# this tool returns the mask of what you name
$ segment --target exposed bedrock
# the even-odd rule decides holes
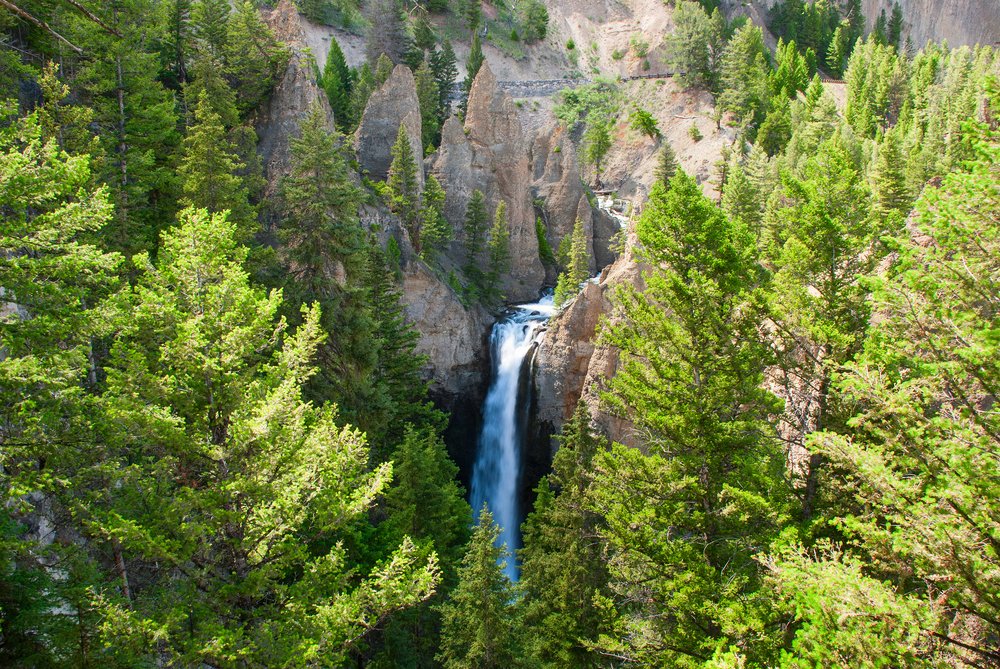
[[[387,80],[373,92],[367,103],[355,135],[354,146],[360,167],[374,180],[386,180],[392,161],[391,152],[401,125],[405,127],[414,156],[419,160],[423,155],[421,136],[421,117],[414,76],[406,65],[397,65]],[[418,179],[422,188],[424,179],[423,170],[417,170]]]

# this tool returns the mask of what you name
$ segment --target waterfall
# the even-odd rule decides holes
[[[501,530],[499,541],[506,544],[511,556],[507,561],[506,574],[513,581],[517,580],[518,568],[514,554],[520,547],[519,525],[521,521],[519,505],[522,448],[530,407],[530,363],[535,344],[543,326],[554,311],[550,295],[537,303],[516,306],[513,312],[494,326],[491,335],[492,380],[484,405],[482,430],[479,439],[471,486],[471,503],[476,516],[485,503]]]

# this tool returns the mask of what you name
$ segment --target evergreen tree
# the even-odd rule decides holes
[[[579,667],[602,667],[604,660],[602,656],[590,646],[607,626],[607,614],[597,603],[609,599],[607,568],[603,560],[599,533],[602,523],[601,518],[586,508],[586,495],[592,480],[592,461],[596,454],[608,448],[607,441],[594,435],[589,412],[581,401],[558,437],[558,450],[553,460],[552,473],[542,479],[537,488],[534,509],[523,525],[524,546],[519,552],[521,567],[519,590],[523,597],[522,605],[525,629],[531,630],[528,652],[541,666]]]
[[[435,146],[440,142],[440,111],[439,107],[440,97],[434,75],[429,65],[425,59],[415,73],[417,93],[420,106],[422,138],[423,146],[429,148]]]
[[[207,55],[200,55],[194,61],[190,69],[191,81],[184,88],[184,102],[188,112],[187,125],[196,123],[195,112],[203,91],[204,92],[208,106],[217,115],[225,129],[231,129],[240,123],[239,113],[236,103],[236,95],[222,75],[220,63]]]
[[[898,2],[893,2],[891,14],[887,27],[887,37],[889,45],[897,49],[900,49],[903,29],[903,17],[902,10]]]
[[[947,176],[939,187],[928,187],[916,208],[914,242],[907,238],[897,267],[875,280],[873,332],[859,358],[843,367],[835,388],[854,413],[851,434],[820,433],[813,436],[812,446],[832,460],[836,493],[853,501],[843,525],[846,536],[808,550],[795,546],[777,552],[770,562],[774,582],[795,619],[794,660],[801,665],[829,662],[858,666],[992,663],[995,653],[998,558],[989,528],[996,526],[997,508],[997,417],[980,399],[992,395],[1000,370],[995,330],[997,286],[990,280],[1000,269],[1000,183],[996,168],[1000,154],[1000,137],[979,127],[974,133],[978,154],[967,170]]]
[[[304,308],[300,327],[288,334],[284,320],[276,318],[282,294],[252,287],[243,266],[248,252],[236,244],[236,228],[222,216],[185,209],[177,227],[166,234],[156,267],[148,269],[121,308],[120,334],[110,357],[102,423],[112,459],[91,474],[107,485],[104,503],[92,504],[80,522],[104,542],[121,544],[121,569],[146,575],[147,585],[98,602],[106,622],[103,641],[132,656],[132,666],[168,657],[171,663],[225,665],[236,656],[261,667],[294,662],[311,651],[337,662],[344,661],[347,645],[391,611],[428,599],[439,581],[438,564],[405,538],[387,561],[359,583],[350,583],[344,568],[344,551],[336,540],[345,523],[366,513],[392,477],[388,463],[371,469],[363,435],[352,427],[339,427],[333,406],[318,407],[301,399],[301,388],[315,371],[311,363],[323,338],[319,307]]]
[[[558,278],[554,296],[554,303],[557,307],[561,307],[578,293],[581,285],[589,276],[590,257],[588,251],[587,239],[583,227],[582,221],[577,218],[572,233],[567,265]]]
[[[776,56],[777,66],[771,77],[771,88],[774,94],[788,98],[795,98],[800,91],[805,91],[810,81],[810,68],[795,42],[791,41],[786,44],[779,40]]]
[[[458,583],[448,600],[440,608],[442,618],[441,635],[441,648],[437,658],[445,669],[505,669],[522,666],[521,653],[515,617],[513,586],[503,572],[501,562],[508,555],[505,547],[496,545],[500,532],[490,512],[484,508],[481,512],[466,553],[458,572]]]
[[[763,196],[734,153],[727,170],[727,177],[722,196],[721,206],[726,215],[735,223],[740,223],[759,236],[763,219]]]
[[[343,414],[353,420],[355,411],[364,406],[372,391],[372,371],[377,363],[377,342],[372,334],[375,327],[371,313],[365,302],[366,241],[357,215],[361,194],[352,182],[339,135],[327,129],[323,111],[315,104],[302,124],[299,137],[291,141],[292,160],[290,173],[281,184],[281,206],[284,218],[281,234],[286,247],[289,282],[287,292],[292,307],[318,300],[324,311],[322,325],[328,337],[319,352],[320,370],[310,381],[309,392],[311,397],[337,400]]]
[[[195,34],[199,40],[201,49],[217,60],[222,60],[227,41],[227,24],[231,9],[229,0],[196,0],[193,10],[192,17]]]
[[[436,253],[452,240],[453,232],[449,223],[444,215],[444,209],[446,194],[434,174],[429,174],[426,180],[422,198],[423,208],[421,215],[422,245],[422,255],[425,260],[433,260]]]
[[[451,103],[450,99],[457,77],[457,71],[456,57],[450,41],[446,38],[441,49],[432,53],[429,60],[429,64],[433,73],[438,91],[438,112],[439,126],[445,122],[450,112]]]
[[[481,0],[459,0],[461,4],[461,10],[466,26],[470,32],[478,33],[478,30],[482,21],[482,15]]]
[[[471,43],[469,56],[466,62],[466,68],[467,74],[463,86],[464,95],[460,107],[463,113],[467,110],[468,100],[475,78],[485,59],[482,50],[481,40],[477,31],[473,36]]]
[[[664,142],[658,156],[657,165],[654,175],[655,179],[665,187],[669,186],[669,183],[678,169],[678,165],[676,155],[669,142]]]
[[[734,34],[722,56],[720,70],[720,86],[722,91],[719,96],[718,103],[721,108],[734,114],[738,124],[750,127],[756,127],[762,122],[767,109],[770,95],[768,88],[769,52],[764,42],[762,29],[748,22]]]
[[[399,127],[396,140],[391,150],[392,160],[386,183],[388,188],[390,209],[400,217],[415,249],[419,252],[421,248],[421,196],[418,167],[405,125],[401,123]]]
[[[439,556],[442,572],[441,584],[435,596],[425,605],[396,614],[390,620],[384,635],[383,648],[372,664],[377,667],[435,667],[434,655],[438,647],[441,622],[437,607],[455,586],[458,579],[458,571],[470,533],[471,512],[461,487],[457,484],[458,468],[448,457],[442,442],[433,432],[409,429],[393,454],[393,483],[386,494],[383,507],[388,516],[378,530],[389,537],[383,541],[389,545],[397,545],[405,537],[412,537],[417,546],[428,554],[435,553]]]
[[[522,10],[523,14],[523,36],[526,42],[530,43],[545,39],[548,29],[549,15],[545,5],[541,0],[527,0]]]
[[[906,183],[904,158],[897,133],[894,129],[887,133],[878,147],[877,154],[872,173],[872,183],[874,199],[873,212],[877,218],[884,222],[886,232],[896,232],[901,226],[899,220],[909,212],[913,200]],[[892,220],[896,219],[895,225]]]
[[[603,160],[612,146],[611,129],[612,122],[596,112],[591,112],[588,116],[583,138],[584,144],[584,161],[595,168],[595,181],[599,184]]]
[[[331,37],[330,47],[321,80],[321,84],[326,94],[331,106],[337,126],[343,132],[348,132],[351,126],[350,114],[351,75],[343,53],[337,40]]]
[[[699,3],[688,0],[679,0],[675,5],[674,14],[675,32],[665,39],[666,62],[685,86],[710,88],[715,85],[717,60],[722,56],[721,14],[717,14],[716,20],[709,16]]]
[[[511,266],[510,246],[509,242],[510,232],[506,204],[502,199],[497,206],[487,245],[488,269],[486,274],[482,299],[488,305],[495,308],[501,306],[505,298],[501,285],[505,276],[509,273]]]
[[[594,458],[595,477],[587,507],[605,519],[610,584],[620,616],[600,647],[620,658],[646,666],[700,667],[718,651],[737,645],[749,661],[766,665],[781,634],[767,625],[773,619],[757,554],[777,536],[788,502],[784,481],[784,456],[769,428],[768,417],[780,409],[780,402],[761,386],[770,357],[760,329],[765,319],[760,297],[760,276],[748,237],[703,196],[694,179],[679,171],[667,190],[656,184],[637,227],[645,260],[652,269],[644,273],[645,290],[623,286],[616,295],[614,318],[601,336],[621,352],[621,365],[603,398],[612,411],[633,421],[645,438],[642,450],[617,445]]]
[[[359,68],[350,94],[349,109],[349,116],[350,128],[356,128],[360,120],[369,99],[375,87],[374,73],[369,65],[366,63]]]
[[[244,119],[258,109],[285,72],[290,55],[289,49],[279,42],[269,27],[263,22],[255,5],[248,0],[236,4],[236,9],[229,19],[226,40],[224,64],[225,73],[237,95],[237,105]]]
[[[173,87],[183,87],[187,81],[187,65],[193,49],[194,27],[192,23],[192,12],[193,4],[192,0],[170,0],[167,6],[167,23],[166,38],[164,46],[164,57],[165,65],[171,75]]]
[[[463,228],[464,239],[465,261],[463,272],[470,284],[469,286],[473,299],[479,299],[485,276],[481,266],[481,255],[485,249],[488,218],[484,194],[478,190],[474,190],[468,203]]]
[[[845,26],[839,25],[834,32],[827,52],[826,63],[831,73],[835,76],[840,76],[843,72],[847,59],[846,55],[848,48]]]
[[[394,69],[393,61],[384,53],[380,55],[375,63],[374,75],[374,83],[375,87],[379,87],[386,82],[391,75]]]
[[[256,229],[256,214],[248,199],[248,191],[237,171],[246,166],[238,161],[235,147],[228,138],[220,117],[213,109],[207,91],[202,90],[194,114],[194,121],[184,142],[184,149],[178,172],[183,181],[183,197],[180,202],[185,206],[203,208],[212,213],[229,211],[232,222],[240,231],[241,239],[247,239]]]

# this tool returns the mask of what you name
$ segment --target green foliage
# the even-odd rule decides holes
[[[466,62],[466,66],[467,74],[463,84],[463,98],[459,108],[464,112],[467,107],[469,95],[476,76],[485,60],[482,50],[481,40],[478,31],[473,36],[471,43],[469,55]],[[473,1],[478,7],[478,0]]]
[[[583,154],[584,162],[594,167],[597,179],[599,183],[603,160],[612,145],[611,131],[612,123],[608,120],[592,112],[587,118],[587,122],[583,137],[584,147]]]
[[[554,114],[562,123],[571,128],[580,122],[591,117],[609,120],[617,116],[622,104],[622,94],[617,85],[608,81],[599,81],[570,89],[564,89],[557,94],[559,101],[554,110]]]
[[[718,98],[719,107],[724,110],[733,114],[738,125],[750,128],[756,128],[762,123],[769,105],[770,95],[768,76],[770,69],[769,62],[770,54],[764,42],[762,30],[749,22],[737,31],[729,42],[722,56],[720,70],[721,93]]]
[[[221,61],[227,40],[227,25],[231,9],[229,0],[195,0],[191,17],[195,34],[206,53]]]
[[[523,15],[523,36],[526,42],[530,43],[544,39],[547,35],[549,16],[545,4],[540,0],[527,0],[522,9]]]
[[[229,19],[225,55],[225,71],[237,96],[237,104],[242,116],[247,117],[262,104],[285,72],[290,55],[290,50],[277,40],[270,28],[263,22],[257,9],[251,2],[246,1],[237,4],[236,10]]]
[[[426,60],[417,69],[415,74],[417,94],[420,106],[422,143],[426,151],[439,144],[440,134],[440,95],[434,74]]]
[[[478,190],[474,190],[468,203],[463,227],[465,258],[463,273],[469,282],[469,297],[476,302],[481,297],[481,289],[485,280],[481,257],[486,247],[488,216],[484,194]]]
[[[534,509],[523,524],[524,546],[520,551],[521,575],[518,588],[522,596],[523,626],[530,631],[528,652],[541,666],[603,667],[603,657],[588,644],[596,641],[607,623],[608,614],[597,604],[609,597],[607,570],[599,542],[595,541],[603,519],[586,508],[586,494],[593,480],[592,461],[596,454],[609,448],[606,440],[595,436],[586,405],[580,403],[571,418],[563,427],[550,475],[542,479],[537,488]]]
[[[112,447],[105,503],[93,505],[83,520],[97,539],[121,547],[135,571],[149,573],[150,585],[122,598],[101,597],[98,604],[105,616],[104,639],[139,658],[170,657],[174,663],[227,664],[240,657],[261,665],[284,664],[311,652],[342,659],[348,643],[387,613],[430,597],[441,577],[435,556],[422,556],[408,538],[363,581],[351,583],[343,565],[343,551],[333,540],[347,521],[364,514],[387,485],[392,473],[388,464],[369,470],[364,435],[351,427],[337,427],[334,409],[304,402],[300,390],[315,370],[311,363],[324,337],[317,305],[303,310],[301,327],[287,335],[285,321],[276,319],[282,294],[252,287],[242,266],[248,251],[236,244],[236,228],[221,215],[185,209],[177,227],[166,234],[156,267],[147,268],[135,289],[123,298],[121,331],[108,364],[107,392],[102,398],[107,443]]]
[[[391,151],[392,160],[387,179],[390,209],[400,217],[415,249],[419,252],[421,248],[421,196],[417,161],[405,125],[401,123],[398,130],[396,140]]]
[[[662,147],[658,155],[657,164],[654,174],[656,180],[665,187],[669,187],[669,183],[675,174],[678,168],[678,164],[675,153],[669,142],[664,142]]]
[[[878,130],[885,130],[896,118],[902,105],[902,97],[904,93],[904,83],[902,66],[894,49],[870,39],[855,47],[848,64],[845,74],[848,90],[848,101],[844,116],[859,135],[873,137]]]
[[[441,49],[433,52],[430,56],[428,61],[438,89],[438,106],[437,110],[439,127],[443,125],[450,113],[450,96],[457,77],[457,71],[456,57],[450,41],[446,39]]]
[[[249,202],[246,186],[238,171],[245,167],[236,154],[236,147],[227,137],[221,118],[214,110],[207,91],[202,90],[194,111],[193,123],[183,144],[184,148],[178,173],[182,180],[183,196],[180,201],[184,206],[206,209],[211,213],[229,212],[232,223],[238,227],[241,241],[248,239],[256,229],[256,212]]]
[[[695,142],[699,142],[703,139],[703,135],[698,127],[696,123],[692,123],[688,130],[688,134],[691,139]]]
[[[636,108],[630,116],[630,127],[653,140],[659,139],[662,136],[657,122],[651,113],[641,108]]]
[[[453,231],[444,214],[444,209],[446,194],[434,174],[428,174],[422,197],[423,206],[421,227],[422,231],[421,238],[422,242],[421,255],[426,260],[433,260],[438,252],[453,239]]]
[[[553,303],[557,308],[561,307],[577,294],[582,284],[589,276],[590,256],[588,250],[588,241],[584,231],[582,221],[577,219],[572,232],[564,271],[560,273],[555,290]]]
[[[522,666],[520,641],[514,619],[513,588],[498,562],[507,556],[507,548],[495,545],[499,537],[499,529],[489,511],[485,508],[480,511],[477,524],[458,572],[458,584],[447,601],[440,608],[442,618],[441,649],[436,657],[445,669],[505,669]]]
[[[768,419],[782,404],[760,385],[771,356],[760,331],[765,315],[761,307],[760,280],[750,237],[706,199],[693,179],[678,170],[668,190],[657,184],[637,226],[643,257],[651,269],[644,273],[645,290],[623,285],[616,291],[614,318],[604,329],[603,340],[621,350],[621,365],[603,398],[614,412],[629,419],[646,435],[644,451],[617,445],[594,458],[595,479],[587,507],[604,518],[610,585],[620,617],[600,643],[607,651],[647,666],[694,666],[734,644],[763,665],[780,639],[769,628],[768,591],[762,587],[762,569],[755,556],[778,534],[789,505],[783,474],[784,455],[770,433]]]
[[[713,88],[716,84],[718,65],[723,52],[724,20],[717,9],[709,15],[699,3],[688,0],[679,0],[675,6],[673,19],[675,26],[674,32],[665,39],[666,63],[676,74],[678,79],[687,87]]]
[[[351,126],[350,99],[353,81],[343,53],[337,40],[331,36],[327,60],[320,80],[320,84],[324,91],[331,106],[338,129],[344,132],[350,131]]]
[[[500,308],[505,298],[502,288],[502,283],[511,268],[510,237],[510,228],[506,210],[506,204],[502,199],[497,206],[487,245],[488,268],[486,274],[482,294],[482,299],[484,303],[493,308]]]
[[[535,223],[536,238],[538,243],[540,260],[546,265],[556,265],[556,259],[551,246],[548,240],[546,227],[541,216],[537,216]]]

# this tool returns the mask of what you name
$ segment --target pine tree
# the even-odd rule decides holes
[[[893,2],[891,13],[887,28],[887,36],[889,45],[899,49],[901,45],[901,41],[903,29],[903,15],[902,10],[898,2]]]
[[[166,59],[166,67],[170,70],[173,87],[183,87],[187,82],[187,67],[193,48],[194,27],[192,23],[192,0],[170,0],[167,9],[167,38],[164,47]]]
[[[834,32],[830,44],[827,54],[826,61],[828,67],[834,76],[838,76],[842,75],[846,63],[847,39],[844,25],[839,25]]]
[[[516,628],[512,585],[503,572],[499,563],[507,554],[506,548],[495,546],[499,536],[499,529],[488,509],[482,509],[458,574],[458,584],[447,601],[440,608],[442,617],[441,646],[437,658],[445,669],[505,669],[521,666],[521,650]]]
[[[255,5],[248,0],[236,5],[236,10],[229,19],[225,48],[224,69],[237,96],[237,105],[244,118],[260,106],[284,74],[290,55],[289,49],[278,41],[271,29],[264,23]]]
[[[393,61],[385,54],[381,54],[375,62],[374,76],[374,86],[378,87],[385,83],[391,75],[394,69]]]
[[[248,200],[248,190],[237,172],[246,166],[238,161],[235,147],[228,138],[220,116],[213,110],[207,91],[203,90],[200,95],[194,113],[194,121],[184,142],[184,149],[178,173],[183,180],[183,197],[180,202],[185,206],[203,208],[212,213],[229,211],[232,222],[239,228],[242,239],[247,239],[256,229],[256,213]]]
[[[186,121],[189,126],[195,122],[195,112],[203,91],[209,106],[214,113],[218,115],[225,129],[231,129],[240,123],[235,93],[222,75],[222,69],[220,63],[208,55],[199,55],[194,61],[190,69],[191,80],[184,88],[184,102],[189,114]]]
[[[350,110],[351,76],[343,53],[337,40],[331,37],[330,42],[330,47],[321,79],[321,85],[330,103],[338,129],[346,133],[350,128]]]
[[[768,59],[769,53],[764,43],[762,29],[749,23],[737,31],[728,44],[721,60],[719,104],[721,108],[734,114],[739,124],[755,127],[762,121],[768,105],[770,95],[767,78],[770,70]]]
[[[437,145],[440,140],[440,134],[439,105],[440,97],[434,75],[426,60],[420,66],[415,73],[417,93],[420,106],[422,137],[424,147],[429,148]]]
[[[121,598],[100,597],[98,604],[106,622],[103,641],[134,655],[132,666],[168,657],[170,663],[226,664],[235,654],[259,666],[294,663],[308,647],[337,663],[344,660],[348,644],[388,612],[428,599],[439,581],[438,562],[404,539],[384,563],[356,585],[350,585],[338,537],[347,523],[366,514],[392,477],[390,464],[371,467],[363,434],[351,427],[340,427],[333,406],[319,407],[302,399],[302,388],[316,370],[311,363],[324,337],[317,305],[303,309],[301,326],[289,334],[284,319],[277,318],[282,295],[252,286],[243,267],[248,251],[236,243],[236,227],[221,216],[185,209],[177,227],[167,232],[155,267],[147,270],[119,313],[121,332],[110,356],[102,419],[111,461],[91,474],[108,487],[103,502],[90,505],[82,522],[101,541],[120,543],[130,569],[147,575],[149,585]],[[145,631],[160,629],[154,640]]]
[[[724,212],[734,223],[738,222],[759,236],[763,217],[763,196],[738,159],[738,155],[734,154],[730,161],[727,173],[727,177],[723,192],[721,205]]]
[[[676,155],[669,142],[664,142],[658,156],[656,169],[654,175],[656,181],[667,187],[677,170],[678,166]]]
[[[554,296],[554,303],[557,307],[561,307],[578,293],[581,285],[589,276],[590,257],[588,251],[587,239],[583,227],[582,221],[577,218],[572,233],[567,265],[558,278]]]
[[[438,252],[449,242],[453,239],[453,231],[444,214],[444,209],[446,194],[434,174],[429,174],[426,180],[422,198],[423,206],[421,217],[422,257],[426,260],[433,260]]]
[[[897,131],[894,129],[886,134],[878,148],[872,174],[872,183],[874,199],[873,213],[883,222],[885,233],[898,233],[902,218],[909,212],[913,199],[906,184],[905,163]]]
[[[588,116],[583,138],[584,144],[584,161],[595,168],[595,183],[600,183],[601,170],[604,158],[612,146],[611,129],[611,121],[599,113],[591,112]]]
[[[522,11],[523,13],[523,34],[525,41],[529,43],[545,39],[548,29],[549,16],[545,4],[540,0],[527,0]]]
[[[488,220],[488,216],[484,194],[478,190],[474,190],[467,205],[463,228],[465,260],[462,270],[470,284],[474,299],[478,298],[484,279],[484,273],[481,267],[482,260],[481,255],[485,249]]]
[[[196,0],[192,14],[192,18],[195,34],[199,40],[201,49],[217,60],[222,60],[227,41],[227,24],[231,10],[229,0]]]
[[[667,191],[657,184],[637,226],[645,261],[651,269],[643,274],[645,289],[623,288],[616,296],[612,322],[604,331],[602,340],[621,351],[620,367],[602,398],[612,412],[633,421],[644,438],[641,450],[618,445],[594,458],[594,478],[586,508],[604,518],[610,583],[619,616],[601,647],[641,666],[700,666],[718,650],[737,645],[751,662],[767,665],[779,632],[765,629],[771,617],[755,546],[765,546],[778,535],[789,497],[784,484],[784,455],[770,430],[768,419],[782,404],[760,384],[771,356],[760,329],[764,321],[760,292],[761,277],[747,237],[704,197],[694,179],[679,171]]]
[[[351,129],[356,128],[361,118],[368,101],[375,87],[374,73],[368,64],[364,63],[359,69],[356,74],[350,95],[349,108],[349,120]]]
[[[467,108],[469,96],[476,77],[485,59],[482,50],[481,41],[478,32],[474,34],[471,42],[470,51],[466,64],[467,75],[464,81],[463,88],[464,95],[460,105],[463,114]]]
[[[665,39],[666,63],[677,75],[683,84],[688,87],[713,87],[716,79],[716,64],[722,53],[721,14],[711,18],[699,3],[687,0],[679,0],[675,5],[673,18],[676,27],[674,33]]]
[[[456,57],[450,41],[446,38],[441,49],[432,53],[429,60],[429,64],[433,72],[438,91],[438,113],[439,125],[443,125],[450,113],[451,103],[450,99],[457,77],[457,71]]]
[[[482,298],[485,303],[494,308],[501,306],[505,298],[502,288],[503,279],[509,273],[511,266],[510,243],[509,244],[510,232],[506,204],[502,199],[497,206],[487,245],[488,266]]]
[[[588,667],[603,667],[603,657],[589,646],[607,626],[609,616],[597,604],[609,598],[607,567],[604,562],[598,533],[602,523],[601,518],[586,508],[586,495],[592,480],[592,460],[596,454],[609,448],[607,441],[594,435],[589,412],[582,401],[562,429],[550,474],[542,479],[537,488],[534,509],[523,524],[524,546],[519,552],[522,570],[519,582],[525,628],[531,630],[528,652],[541,666]]]
[[[391,150],[392,160],[386,183],[388,188],[390,209],[400,217],[415,249],[419,252],[422,248],[421,235],[421,196],[419,180],[418,167],[405,125],[401,123],[399,127],[396,140]]]
[[[482,15],[481,0],[460,0],[462,15],[465,21],[466,26],[470,32],[478,32],[482,19]]]

